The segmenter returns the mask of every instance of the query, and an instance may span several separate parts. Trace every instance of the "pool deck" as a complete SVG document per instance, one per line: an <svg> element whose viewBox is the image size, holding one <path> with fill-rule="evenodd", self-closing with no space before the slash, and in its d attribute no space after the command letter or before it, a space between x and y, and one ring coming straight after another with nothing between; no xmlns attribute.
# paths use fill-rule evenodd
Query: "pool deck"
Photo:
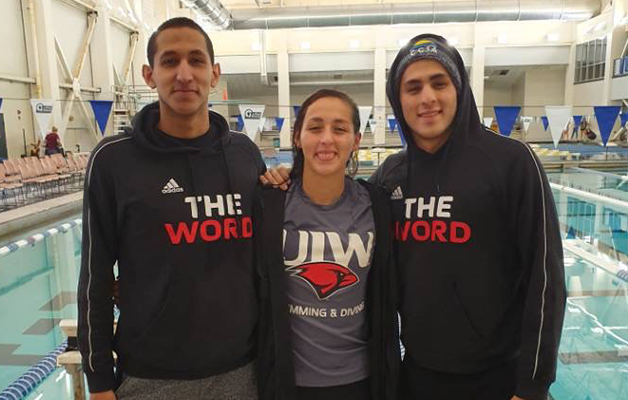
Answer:
<svg viewBox="0 0 628 400"><path fill-rule="evenodd" d="M83 192L76 192L70 194L39 202L22 207L0 213L0 243L7 243L16 237L29 231L81 212L82 206Z"/></svg>

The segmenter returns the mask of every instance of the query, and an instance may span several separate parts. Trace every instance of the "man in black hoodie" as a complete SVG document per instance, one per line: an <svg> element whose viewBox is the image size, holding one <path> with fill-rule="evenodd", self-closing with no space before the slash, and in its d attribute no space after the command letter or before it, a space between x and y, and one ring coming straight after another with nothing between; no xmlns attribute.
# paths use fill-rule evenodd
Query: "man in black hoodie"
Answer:
<svg viewBox="0 0 628 400"><path fill-rule="evenodd" d="M441 37L428 34L417 36L401 49L391 67L387 83L387 95L408 144L407 150L389 157L371 179L391 193L400 279L402 339L406 349L401 384L404 399L446 400L461 399L476 400L545 399L550 385L555 379L556 360L564 313L565 293L562 247L553 196L540 161L525 143L497 135L482 126L461 55Z"/></svg>
<svg viewBox="0 0 628 400"><path fill-rule="evenodd" d="M92 399L247 399L256 398L256 380L253 367L258 312L252 241L252 208L258 177L265 169L259 150L245 135L230 132L227 123L220 115L208 111L208 93L218 82L221 67L215 63L211 41L197 24L187 18L176 18L163 23L149 40L147 51L149 63L142 71L147 85L157 90L160 101L145 107L134 119L133 128L121 135L104 139L93 151L87 170L84 197L83 251L78 293L79 311L79 345ZM117 262L120 279L119 318L114 336L112 292L114 277L113 266ZM115 376L112 349L118 356Z"/></svg>

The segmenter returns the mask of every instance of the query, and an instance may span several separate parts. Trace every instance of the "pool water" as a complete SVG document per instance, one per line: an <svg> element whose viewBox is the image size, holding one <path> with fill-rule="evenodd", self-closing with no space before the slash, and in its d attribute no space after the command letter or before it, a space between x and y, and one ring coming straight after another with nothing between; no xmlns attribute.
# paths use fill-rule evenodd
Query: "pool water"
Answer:
<svg viewBox="0 0 628 400"><path fill-rule="evenodd" d="M628 399L628 283L617 276L617 270L628 267L628 204L608 195L608 188L619 183L622 179L586 171L569 171L559 175L549 174L551 181L566 187L579 187L585 192L605 196L601 200L558 189L553 191L566 247L583 244L600 251L587 260L569 250L565 250L565 270L568 293L568 301L559 354L557 378L550 391L554 400L609 400ZM81 225L76 225L19 250L0 257L0 391L12 382L65 340L58 326L59 319L76 318L76 295L81 247ZM28 398L37 400L56 399L71 399L71 382L62 369L58 369ZM598 265L595 259L603 259Z"/></svg>

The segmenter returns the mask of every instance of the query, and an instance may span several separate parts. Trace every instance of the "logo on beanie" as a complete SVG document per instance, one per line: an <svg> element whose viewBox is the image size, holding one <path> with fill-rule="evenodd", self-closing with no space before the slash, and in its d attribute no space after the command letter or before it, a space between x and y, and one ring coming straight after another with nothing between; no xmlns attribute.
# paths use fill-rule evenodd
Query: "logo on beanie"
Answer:
<svg viewBox="0 0 628 400"><path fill-rule="evenodd" d="M425 40L420 40L416 42L410 50L410 55L413 56L416 54L437 54L438 52L436 43L435 43L430 40L424 39Z"/></svg>

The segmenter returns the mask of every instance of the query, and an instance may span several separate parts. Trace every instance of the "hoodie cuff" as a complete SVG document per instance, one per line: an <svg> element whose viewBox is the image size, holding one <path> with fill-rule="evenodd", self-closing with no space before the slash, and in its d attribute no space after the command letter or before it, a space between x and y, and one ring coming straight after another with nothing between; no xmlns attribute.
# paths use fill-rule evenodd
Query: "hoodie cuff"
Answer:
<svg viewBox="0 0 628 400"><path fill-rule="evenodd" d="M116 389L116 379L114 374L113 369L105 372L85 372L87 379L90 393L95 393L104 392Z"/></svg>
<svg viewBox="0 0 628 400"><path fill-rule="evenodd" d="M525 400L545 400L547 399L550 383L536 380L528 380L526 381L519 381L516 388L515 395Z"/></svg>

